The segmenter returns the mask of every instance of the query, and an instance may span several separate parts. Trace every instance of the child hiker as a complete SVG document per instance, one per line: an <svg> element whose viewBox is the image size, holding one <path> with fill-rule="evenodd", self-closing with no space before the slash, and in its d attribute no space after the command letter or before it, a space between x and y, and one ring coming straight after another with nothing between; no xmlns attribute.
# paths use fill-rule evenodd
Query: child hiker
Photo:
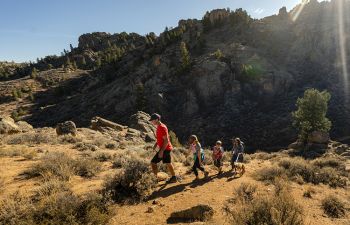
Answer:
<svg viewBox="0 0 350 225"><path fill-rule="evenodd" d="M214 165L218 168L219 172L217 173L220 174L222 173L222 159L224 152L224 150L222 146L222 142L219 140L218 140L213 148L213 152L212 156L214 161Z"/></svg>
<svg viewBox="0 0 350 225"><path fill-rule="evenodd" d="M196 177L196 180L200 179L199 178L197 169L201 170L204 173L205 177L206 178L207 178L209 173L206 171L205 170L203 164L204 157L204 153L202 148L200 144L196 135L191 135L189 139L190 146L188 154L192 153L193 154L194 162L192 169Z"/></svg>

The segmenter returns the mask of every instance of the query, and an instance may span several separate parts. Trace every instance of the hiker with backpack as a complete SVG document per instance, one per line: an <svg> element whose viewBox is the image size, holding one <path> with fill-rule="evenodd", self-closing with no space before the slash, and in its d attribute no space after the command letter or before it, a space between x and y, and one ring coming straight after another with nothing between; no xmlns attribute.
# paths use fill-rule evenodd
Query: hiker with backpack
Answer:
<svg viewBox="0 0 350 225"><path fill-rule="evenodd" d="M224 150L222 146L222 142L219 140L218 140L213 148L213 152L212 156L214 163L214 164L218 169L218 174L221 174L222 172L222 160L224 152Z"/></svg>
<svg viewBox="0 0 350 225"><path fill-rule="evenodd" d="M239 166L239 163L243 163L244 157L244 144L238 137L236 138L231 139L233 144L232 152L231 165L232 169L230 170L234 171L235 174L238 168L239 169L240 169L242 175L245 171L245 169L244 165Z"/></svg>
<svg viewBox="0 0 350 225"><path fill-rule="evenodd" d="M196 135L191 135L189 139L189 143L190 145L188 153L188 155L192 153L194 162L192 169L196 177L196 180L199 180L197 168L198 169L204 173L205 178L207 178L209 173L207 171L206 172L203 164L204 158L204 151L201 146Z"/></svg>
<svg viewBox="0 0 350 225"><path fill-rule="evenodd" d="M156 114L152 114L150 120L152 123L156 128L156 142L154 145L153 150L156 150L157 146L159 149L152 159L151 161L151 165L154 175L157 176L158 172L158 168L157 164L161 161L165 164L167 165L168 170L171 174L172 177L167 181L170 182L176 182L177 178L175 174L173 166L171 162L171 151L173 148L172 144L171 144L167 127L164 123L161 122L161 117L160 115L155 113Z"/></svg>

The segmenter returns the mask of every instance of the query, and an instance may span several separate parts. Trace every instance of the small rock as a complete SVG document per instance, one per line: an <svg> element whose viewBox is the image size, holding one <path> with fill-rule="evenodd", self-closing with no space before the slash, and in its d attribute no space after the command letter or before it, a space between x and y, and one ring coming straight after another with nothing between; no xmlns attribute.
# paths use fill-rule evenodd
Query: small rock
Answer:
<svg viewBox="0 0 350 225"><path fill-rule="evenodd" d="M149 213L153 213L154 211L154 207L148 207L147 211L145 212Z"/></svg>
<svg viewBox="0 0 350 225"><path fill-rule="evenodd" d="M57 135L61 135L72 134L74 136L76 136L77 130L75 123L72 121L65 121L67 122L57 124L56 129L56 131Z"/></svg>
<svg viewBox="0 0 350 225"><path fill-rule="evenodd" d="M198 205L191 208L179 211L173 212L168 219L168 222L177 221L206 221L210 220L213 216L214 215L214 211L212 207L208 205Z"/></svg>

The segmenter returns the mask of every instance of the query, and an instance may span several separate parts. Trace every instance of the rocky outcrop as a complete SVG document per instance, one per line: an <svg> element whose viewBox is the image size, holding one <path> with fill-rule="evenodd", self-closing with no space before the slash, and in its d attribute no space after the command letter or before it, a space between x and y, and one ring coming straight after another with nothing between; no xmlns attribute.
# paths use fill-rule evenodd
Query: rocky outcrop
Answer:
<svg viewBox="0 0 350 225"><path fill-rule="evenodd" d="M77 129L75 123L72 121L68 121L61 123L57 124L56 129L56 134L59 135L66 135L70 134L74 136L76 136L77 132Z"/></svg>
<svg viewBox="0 0 350 225"><path fill-rule="evenodd" d="M310 134L309 134L308 138L308 142L310 143L319 144L327 144L329 141L330 140L329 133L320 131L314 131Z"/></svg>
<svg viewBox="0 0 350 225"><path fill-rule="evenodd" d="M137 130L141 132L142 137L148 142L156 141L155 140L155 135L154 137L155 127L150 123L149 118L150 120L150 115L141 111L138 111L138 112L130 117L129 122L129 127ZM135 132L130 132L133 133Z"/></svg>
<svg viewBox="0 0 350 225"><path fill-rule="evenodd" d="M0 134L11 134L23 132L27 132L33 130L33 127L29 124L27 122L21 121L15 122L11 117L5 116L0 116Z"/></svg>
<svg viewBox="0 0 350 225"><path fill-rule="evenodd" d="M93 130L97 130L102 131L106 130L106 128L110 128L117 131L121 131L127 128L127 127L113 122L96 116L91 121L91 127Z"/></svg>
<svg viewBox="0 0 350 225"><path fill-rule="evenodd" d="M183 221L206 221L210 220L213 216L214 215L214 211L212 207L208 205L196 205L198 206L191 207L191 208L179 211L173 212L168 219L168 222Z"/></svg>

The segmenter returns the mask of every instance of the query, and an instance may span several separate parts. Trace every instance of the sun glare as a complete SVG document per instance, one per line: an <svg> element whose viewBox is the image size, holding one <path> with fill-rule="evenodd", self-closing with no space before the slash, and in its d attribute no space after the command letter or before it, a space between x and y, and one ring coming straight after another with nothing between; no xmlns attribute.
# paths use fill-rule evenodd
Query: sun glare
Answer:
<svg viewBox="0 0 350 225"><path fill-rule="evenodd" d="M303 0L296 8L296 10L292 12L292 21L294 22L296 21L303 10L305 6L308 2L308 0Z"/></svg>
<svg viewBox="0 0 350 225"><path fill-rule="evenodd" d="M347 98L348 96L348 70L346 48L345 32L344 17L344 4L343 0L339 0L338 2L337 0L337 5L338 25L338 30L340 53L342 72L344 84L344 88L346 96Z"/></svg>

